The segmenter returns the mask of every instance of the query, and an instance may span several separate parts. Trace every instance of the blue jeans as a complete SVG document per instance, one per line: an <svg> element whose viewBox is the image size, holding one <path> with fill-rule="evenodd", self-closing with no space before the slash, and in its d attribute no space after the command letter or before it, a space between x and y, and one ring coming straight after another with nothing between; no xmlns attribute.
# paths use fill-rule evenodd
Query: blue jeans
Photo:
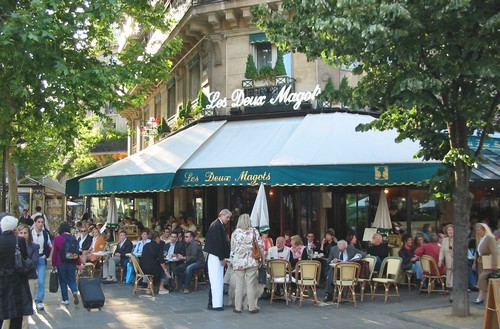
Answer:
<svg viewBox="0 0 500 329"><path fill-rule="evenodd" d="M60 283L62 299L66 302L68 299L68 285L71 290L73 294L77 292L77 288L75 278L76 263L67 263L57 267L58 271L59 283Z"/></svg>
<svg viewBox="0 0 500 329"><path fill-rule="evenodd" d="M184 281L184 287L185 289L189 289L193 272L200 269L204 266L204 264L194 263L190 264L183 264L176 266L176 267L174 271L175 273L178 277L179 278Z"/></svg>
<svg viewBox="0 0 500 329"><path fill-rule="evenodd" d="M468 268L468 283L469 287L476 287L477 285L477 281L476 274L472 269L472 265L469 265Z"/></svg>
<svg viewBox="0 0 500 329"><path fill-rule="evenodd" d="M415 273L416 277L417 280L421 280L423 276L422 268L419 261L416 261L416 262L412 264L412 269Z"/></svg>
<svg viewBox="0 0 500 329"><path fill-rule="evenodd" d="M38 276L37 283L37 295L35 301L37 303L42 303L44 299L45 285L45 280L46 276L45 274L46 270L47 260L46 258L39 258L39 261L36 270Z"/></svg>

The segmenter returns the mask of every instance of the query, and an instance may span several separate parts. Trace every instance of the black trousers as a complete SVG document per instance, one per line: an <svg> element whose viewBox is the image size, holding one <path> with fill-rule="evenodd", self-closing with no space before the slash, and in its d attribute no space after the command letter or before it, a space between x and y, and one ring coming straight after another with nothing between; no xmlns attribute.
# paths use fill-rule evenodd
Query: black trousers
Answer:
<svg viewBox="0 0 500 329"><path fill-rule="evenodd" d="M10 319L10 324L9 329L21 329L22 327L22 325L23 317L18 317L20 318L16 318ZM1 328L3 324L3 320L0 320L0 328Z"/></svg>

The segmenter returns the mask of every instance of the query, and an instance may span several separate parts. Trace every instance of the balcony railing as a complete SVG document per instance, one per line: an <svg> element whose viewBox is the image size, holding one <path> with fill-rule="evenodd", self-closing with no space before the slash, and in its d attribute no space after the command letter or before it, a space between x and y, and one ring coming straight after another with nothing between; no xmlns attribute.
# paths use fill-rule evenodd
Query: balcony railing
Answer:
<svg viewBox="0 0 500 329"><path fill-rule="evenodd" d="M281 89L286 87L291 86L290 92L295 92L295 79L287 76L277 76L276 80L272 81L266 80L251 80L247 79L242 81L242 88L243 88L245 97L255 97L266 96L266 104L268 104L271 99L277 97Z"/></svg>

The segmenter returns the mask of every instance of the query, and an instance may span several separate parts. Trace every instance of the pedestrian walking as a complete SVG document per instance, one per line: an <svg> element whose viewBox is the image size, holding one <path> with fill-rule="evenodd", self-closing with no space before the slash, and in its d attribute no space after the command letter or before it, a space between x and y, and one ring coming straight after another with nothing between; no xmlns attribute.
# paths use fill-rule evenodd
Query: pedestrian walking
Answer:
<svg viewBox="0 0 500 329"><path fill-rule="evenodd" d="M52 248L52 244L50 238L49 231L45 227L45 218L41 215L37 215L39 216L34 217L34 223L31 229L31 234L33 238L33 243L38 244L39 246L39 257L37 267L37 272L38 276L37 281L37 291L35 299L35 304L38 311L43 311L44 309L43 303L45 295L45 273L48 259L50 255Z"/></svg>

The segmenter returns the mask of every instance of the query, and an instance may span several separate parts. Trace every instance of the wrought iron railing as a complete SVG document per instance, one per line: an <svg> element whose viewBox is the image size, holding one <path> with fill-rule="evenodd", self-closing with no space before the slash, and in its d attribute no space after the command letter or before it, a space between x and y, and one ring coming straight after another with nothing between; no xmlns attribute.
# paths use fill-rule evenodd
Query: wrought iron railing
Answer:
<svg viewBox="0 0 500 329"><path fill-rule="evenodd" d="M291 93L295 92L295 79L291 78L287 76L277 76L275 80L271 81L256 81L247 79L242 81L242 88L243 88L245 97L255 97L266 96L266 104L269 104L270 99L277 97L282 88L286 88L291 86L290 91Z"/></svg>

